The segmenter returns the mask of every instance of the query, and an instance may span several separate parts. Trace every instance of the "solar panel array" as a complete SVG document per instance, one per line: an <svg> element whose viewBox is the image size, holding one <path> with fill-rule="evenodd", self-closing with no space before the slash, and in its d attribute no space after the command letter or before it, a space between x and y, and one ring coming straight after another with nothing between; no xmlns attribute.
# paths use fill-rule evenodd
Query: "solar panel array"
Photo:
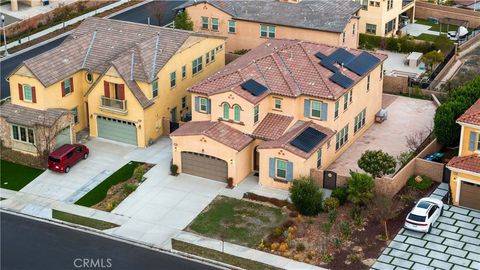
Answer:
<svg viewBox="0 0 480 270"><path fill-rule="evenodd" d="M252 79L250 79L241 84L241 86L242 88L250 93L254 96L259 96L263 94L263 93L267 91L267 87L266 87L263 85Z"/></svg>
<svg viewBox="0 0 480 270"><path fill-rule="evenodd" d="M301 150L306 153L310 152L310 151L318 145L327 135L311 127L308 127L299 135L292 141L289 143L293 146Z"/></svg>
<svg viewBox="0 0 480 270"><path fill-rule="evenodd" d="M315 56L321 60L320 64L334 73L329 79L342 87L346 89L352 85L354 81L341 73L339 69L335 64L343 65L346 68L358 75L362 76L369 72L370 70L380 62L380 59L371 54L367 52L363 52L357 56L353 54L342 48L339 48L328 56L326 56L320 52L315 53Z"/></svg>

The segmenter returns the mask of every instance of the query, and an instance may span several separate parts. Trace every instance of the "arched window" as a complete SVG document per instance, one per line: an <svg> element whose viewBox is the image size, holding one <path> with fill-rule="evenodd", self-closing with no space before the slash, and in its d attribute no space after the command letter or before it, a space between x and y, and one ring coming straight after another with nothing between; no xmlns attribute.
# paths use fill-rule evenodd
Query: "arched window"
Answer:
<svg viewBox="0 0 480 270"><path fill-rule="evenodd" d="M223 106L223 119L228 120L229 118L229 113L230 107L228 103L224 103Z"/></svg>
<svg viewBox="0 0 480 270"><path fill-rule="evenodd" d="M233 106L234 110L234 121L239 122L240 122L240 107L239 105L235 105Z"/></svg>

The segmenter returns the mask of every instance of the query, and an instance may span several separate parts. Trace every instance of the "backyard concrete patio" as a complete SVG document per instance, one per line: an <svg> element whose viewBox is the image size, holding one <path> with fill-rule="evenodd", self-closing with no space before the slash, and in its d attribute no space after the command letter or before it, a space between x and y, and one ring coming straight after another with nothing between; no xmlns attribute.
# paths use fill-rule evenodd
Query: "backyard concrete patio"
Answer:
<svg viewBox="0 0 480 270"><path fill-rule="evenodd" d="M357 161L366 150L381 150L395 157L399 155L401 152L408 151L407 142L407 136L414 134L422 131L425 138L433 128L433 118L435 113L436 107L432 101L391 95L383 95L383 106L388 112L388 119L381 124L375 123L359 138L333 163L327 168L341 175L349 175L349 170L358 171L363 171L357 166Z"/></svg>

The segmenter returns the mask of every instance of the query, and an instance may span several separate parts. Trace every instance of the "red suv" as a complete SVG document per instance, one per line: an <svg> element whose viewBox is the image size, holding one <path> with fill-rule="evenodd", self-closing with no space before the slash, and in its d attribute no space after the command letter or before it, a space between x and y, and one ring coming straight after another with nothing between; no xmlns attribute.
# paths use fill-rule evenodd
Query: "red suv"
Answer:
<svg viewBox="0 0 480 270"><path fill-rule="evenodd" d="M78 144L65 144L54 151L49 155L48 162L48 168L53 171L62 172L68 173L73 165L75 165L81 158L86 159L89 154L89 150L86 146Z"/></svg>

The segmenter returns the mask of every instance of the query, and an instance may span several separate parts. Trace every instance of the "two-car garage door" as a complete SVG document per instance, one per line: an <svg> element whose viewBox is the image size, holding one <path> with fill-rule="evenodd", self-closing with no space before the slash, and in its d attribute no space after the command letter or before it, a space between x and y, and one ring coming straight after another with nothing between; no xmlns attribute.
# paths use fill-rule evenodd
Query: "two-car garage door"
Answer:
<svg viewBox="0 0 480 270"><path fill-rule="evenodd" d="M119 142L130 144L137 145L137 131L136 127L134 123L122 120L101 116L97 116L97 127L98 137L99 137Z"/></svg>
<svg viewBox="0 0 480 270"><path fill-rule="evenodd" d="M478 184L474 184L469 182L461 181L460 194L459 205L463 206L476 209L480 209L480 201L479 197L480 191L480 185Z"/></svg>
<svg viewBox="0 0 480 270"><path fill-rule="evenodd" d="M228 177L228 165L225 161L212 156L202 154L198 153L188 152L181 152L182 173L190 174L214 180L226 182Z"/></svg>

